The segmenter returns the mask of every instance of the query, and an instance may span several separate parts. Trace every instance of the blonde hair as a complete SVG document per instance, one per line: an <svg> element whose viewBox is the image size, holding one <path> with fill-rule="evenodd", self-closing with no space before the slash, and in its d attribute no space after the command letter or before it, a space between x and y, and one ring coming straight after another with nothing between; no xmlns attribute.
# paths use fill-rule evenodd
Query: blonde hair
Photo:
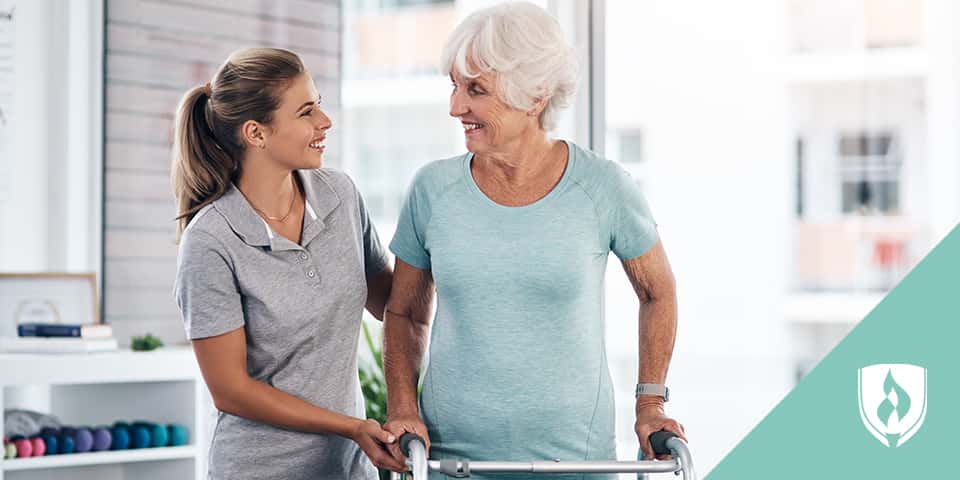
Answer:
<svg viewBox="0 0 960 480"><path fill-rule="evenodd" d="M288 50L272 48L252 48L233 52L215 74L212 82L192 88L183 97L178 107L175 127L171 175L173 191L177 204L177 241L198 211L220 198L239 177L245 146L241 138L240 128L248 119L269 125L281 101L282 93L297 76L307 72L298 55Z"/></svg>
<svg viewBox="0 0 960 480"><path fill-rule="evenodd" d="M575 96L579 81L579 65L575 51L565 39L559 22L542 8L527 2L509 2L482 9L468 16L449 36L442 52L441 65L444 74L455 70L466 78L475 78L486 72L496 72L499 95L504 103L517 110L529 110L541 99L549 99L540 117L540 126L549 131L555 127L561 110L569 105ZM471 62L478 71L469 71Z"/></svg>

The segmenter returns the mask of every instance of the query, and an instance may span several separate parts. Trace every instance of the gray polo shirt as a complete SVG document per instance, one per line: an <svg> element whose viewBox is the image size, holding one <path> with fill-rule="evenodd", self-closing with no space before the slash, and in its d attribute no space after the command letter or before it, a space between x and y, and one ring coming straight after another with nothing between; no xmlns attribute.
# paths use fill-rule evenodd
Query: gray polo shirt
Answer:
<svg viewBox="0 0 960 480"><path fill-rule="evenodd" d="M196 215L185 230L180 245L175 293L189 339L206 338L244 327L247 344L247 368L251 377L323 408L362 419L366 414L358 377L357 356L359 330L367 295L366 280L386 267L387 259L355 184L342 172L325 169L297 171L306 196L301 246L272 231L235 187ZM376 470L354 442L337 436L290 431L219 412L210 450L210 477L234 479L376 479Z"/></svg>

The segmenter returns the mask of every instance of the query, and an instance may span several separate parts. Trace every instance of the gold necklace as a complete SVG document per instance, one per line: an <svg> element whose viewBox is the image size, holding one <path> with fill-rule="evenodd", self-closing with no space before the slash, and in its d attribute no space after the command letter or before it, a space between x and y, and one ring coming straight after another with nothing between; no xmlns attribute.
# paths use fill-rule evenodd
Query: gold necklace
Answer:
<svg viewBox="0 0 960 480"><path fill-rule="evenodd" d="M290 204L287 213L280 217L271 216L266 213L255 206L251 202L250 204L252 208L267 219L275 222L282 223L291 215L295 201L298 197L299 189L296 184L294 179L294 189Z"/></svg>

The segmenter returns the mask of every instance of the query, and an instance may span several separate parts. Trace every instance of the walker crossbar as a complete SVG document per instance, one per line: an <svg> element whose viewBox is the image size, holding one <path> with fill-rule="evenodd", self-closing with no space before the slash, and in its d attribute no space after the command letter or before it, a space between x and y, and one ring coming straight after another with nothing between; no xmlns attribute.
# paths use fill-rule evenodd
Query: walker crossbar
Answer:
<svg viewBox="0 0 960 480"><path fill-rule="evenodd" d="M401 436L400 443L401 449L408 456L407 465L411 469L413 480L427 480L428 471L440 472L449 477L458 478L468 478L473 473L507 472L516 473L575 473L588 474L611 473L675 473L682 476L683 480L696 480L691 456L687 444L674 433L662 430L651 435L650 440L655 453L673 455L670 460L610 461L534 461L525 462L471 461L467 459L453 459L431 460L427 459L424 441L418 436L408 433ZM394 473L391 478L395 480L404 479L403 474Z"/></svg>

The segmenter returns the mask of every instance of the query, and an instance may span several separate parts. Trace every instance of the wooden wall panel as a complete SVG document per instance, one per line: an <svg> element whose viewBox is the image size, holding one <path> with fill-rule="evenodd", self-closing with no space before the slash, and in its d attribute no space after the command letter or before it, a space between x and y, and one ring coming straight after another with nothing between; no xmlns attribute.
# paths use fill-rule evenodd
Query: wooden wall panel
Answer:
<svg viewBox="0 0 960 480"><path fill-rule="evenodd" d="M12 119L11 119L15 85L13 72L15 60L14 53L15 34L13 21L3 18L0 21L0 201L6 201L9 187L8 183L10 175L8 173L10 158L13 154L8 135L12 135ZM8 13L13 7L7 2L0 2L1 12Z"/></svg>
<svg viewBox="0 0 960 480"><path fill-rule="evenodd" d="M183 328L172 293L176 265L175 206L170 187L170 157L175 109L180 98L189 87L208 81L229 53L244 47L269 46L288 48L300 54L315 79L328 110L335 115L340 104L341 8L339 1L284 0L265 2L261 0L107 0L106 17L105 169L104 312L122 343L127 344L131 336L150 332L170 343L185 342ZM335 166L338 158L330 156L328 163ZM0 103L5 98L0 90Z"/></svg>

